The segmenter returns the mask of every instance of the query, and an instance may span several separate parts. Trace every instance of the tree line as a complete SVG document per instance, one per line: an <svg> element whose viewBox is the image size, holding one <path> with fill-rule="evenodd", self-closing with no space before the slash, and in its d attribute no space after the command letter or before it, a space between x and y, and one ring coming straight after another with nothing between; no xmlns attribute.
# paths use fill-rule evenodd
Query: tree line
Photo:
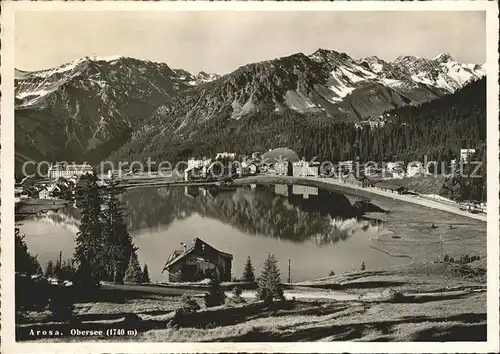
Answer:
<svg viewBox="0 0 500 354"><path fill-rule="evenodd" d="M385 124L378 127L360 126L352 122L341 121L339 117L331 117L323 113L310 113L302 114L290 109L280 112L262 109L239 120L231 119L231 109L223 109L204 122L188 125L175 134L164 130L161 136L140 136L126 144L122 150L112 155L112 158L145 161L149 156L153 160L183 161L192 156L212 156L221 151L229 151L244 154L285 146L294 150L302 157L309 159L313 157L329 161L354 160L357 156L362 161L385 161L400 160L405 162L423 159L424 154L431 160L442 161L449 161L458 157L461 148L476 148L481 156L485 149L486 137L486 78L470 84L457 92L417 106L409 106L395 109L384 114Z"/></svg>
<svg viewBox="0 0 500 354"><path fill-rule="evenodd" d="M36 256L29 253L24 234L21 235L19 227L15 227L15 273L30 275L37 274L44 274L48 277L54 277L59 279L74 280L85 284L98 283L102 280L117 283L130 282L139 283L149 282L149 271L146 263L142 269L138 261L137 250L128 231L121 196L123 189L119 186L119 182L112 180L104 187L97 185L98 178L94 175L87 175L87 184L77 189L77 196L81 217L79 228L77 233L75 250L73 256L65 260L60 257L55 262L50 260L43 271Z"/></svg>

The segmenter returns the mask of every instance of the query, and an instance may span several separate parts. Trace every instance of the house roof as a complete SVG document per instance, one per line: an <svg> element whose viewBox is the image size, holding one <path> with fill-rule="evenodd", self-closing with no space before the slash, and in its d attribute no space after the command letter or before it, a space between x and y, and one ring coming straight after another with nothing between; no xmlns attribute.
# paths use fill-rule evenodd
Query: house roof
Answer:
<svg viewBox="0 0 500 354"><path fill-rule="evenodd" d="M394 190L406 190L409 189L405 186L399 185L395 183L392 183L388 181L380 181L375 185L381 188L389 189Z"/></svg>
<svg viewBox="0 0 500 354"><path fill-rule="evenodd" d="M208 250L207 255L201 254L199 255L209 259L215 254L232 259L233 257L231 254L219 251L197 237L193 241L191 245L184 250L175 250L173 253L168 259L162 271L162 272L169 269L174 265L180 261L187 256L193 253L203 253L204 246L208 246ZM216 261L213 262L216 263Z"/></svg>

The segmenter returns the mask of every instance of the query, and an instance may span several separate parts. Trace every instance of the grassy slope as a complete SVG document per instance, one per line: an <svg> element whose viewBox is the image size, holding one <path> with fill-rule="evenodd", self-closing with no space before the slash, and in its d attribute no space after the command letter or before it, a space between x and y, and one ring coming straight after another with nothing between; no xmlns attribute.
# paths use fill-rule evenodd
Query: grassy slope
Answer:
<svg viewBox="0 0 500 354"><path fill-rule="evenodd" d="M138 336L114 338L119 340L142 341L224 341L228 342L249 341L292 341L375 340L398 341L469 340L484 340L486 335L485 292L449 295L439 294L433 297L409 299L406 303L397 303L389 301L351 301L347 302L325 301L301 301L291 302L266 308L261 302L252 302L242 305L230 305L201 311L191 317L188 326L177 329L168 327L172 309L179 306L178 298L151 296L139 299L136 294L127 299L122 299L127 306L127 311L123 314L123 306L107 302L98 301L91 304L77 305L78 328L85 329L131 328L139 330ZM58 329L68 328L66 325L46 323L43 328ZM74 340L106 340L106 338L80 338ZM67 341L73 338L60 338L56 341Z"/></svg>

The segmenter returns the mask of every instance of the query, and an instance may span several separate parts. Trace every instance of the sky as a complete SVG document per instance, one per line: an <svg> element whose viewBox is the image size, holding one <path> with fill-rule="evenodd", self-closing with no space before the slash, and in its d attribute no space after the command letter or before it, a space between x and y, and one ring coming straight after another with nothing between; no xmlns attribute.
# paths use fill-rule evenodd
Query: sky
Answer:
<svg viewBox="0 0 500 354"><path fill-rule="evenodd" d="M300 52L310 54L319 48L330 49L346 53L355 59L375 55L390 62L400 55L412 55L431 58L443 52L449 53L456 60L469 63L484 63L486 55L486 12L455 11L366 12L308 12L304 11L274 12L170 12L163 11L121 12L112 11L90 12L74 12L25 11L15 13L15 65L17 69L26 70L48 69L85 56L105 56L120 55L166 63L172 68L180 68L196 73L202 70L222 74L230 72L245 64L284 56Z"/></svg>

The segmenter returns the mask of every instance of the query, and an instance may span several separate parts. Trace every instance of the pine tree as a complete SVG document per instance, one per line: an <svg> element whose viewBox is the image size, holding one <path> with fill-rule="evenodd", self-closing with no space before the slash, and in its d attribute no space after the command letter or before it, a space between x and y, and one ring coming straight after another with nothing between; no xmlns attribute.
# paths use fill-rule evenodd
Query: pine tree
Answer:
<svg viewBox="0 0 500 354"><path fill-rule="evenodd" d="M242 281L249 282L255 282L255 278L254 269L253 265L252 265L250 256L248 256L247 261L246 260L244 271L242 277Z"/></svg>
<svg viewBox="0 0 500 354"><path fill-rule="evenodd" d="M277 261L274 254L269 254L264 263L263 269L260 276L258 280L258 284L257 295L258 299L263 300L267 303L271 303L273 299L277 299L281 300L284 299L283 289L281 283L280 275L280 271L278 267Z"/></svg>
<svg viewBox="0 0 500 354"><path fill-rule="evenodd" d="M15 271L19 273L28 274L34 274L41 273L41 267L37 259L28 252L28 248L24 240L24 234L22 237L20 234L20 230L16 226L15 231Z"/></svg>
<svg viewBox="0 0 500 354"><path fill-rule="evenodd" d="M128 232L124 217L122 203L119 197L124 190L119 187L119 183L114 180L110 180L107 190L107 195L104 199L106 207L103 213L103 232L106 245L107 262L106 267L109 278L116 283L122 283L124 275L128 265L131 254L136 251L131 237Z"/></svg>
<svg viewBox="0 0 500 354"><path fill-rule="evenodd" d="M79 229L76 240L75 258L78 263L77 277L84 282L98 282L105 276L106 250L102 229L101 210L102 199L100 189L97 183L97 177L93 175L88 175L87 180L87 184L83 191L83 197L81 211L81 220Z"/></svg>
<svg viewBox="0 0 500 354"><path fill-rule="evenodd" d="M225 292L221 289L219 277L216 271L213 271L209 285L208 291L205 295L204 299L206 307L212 307L221 305L225 303Z"/></svg>
<svg viewBox="0 0 500 354"><path fill-rule="evenodd" d="M55 264L54 267L53 273L56 278L61 279L62 279L62 265L60 259L57 259Z"/></svg>
<svg viewBox="0 0 500 354"><path fill-rule="evenodd" d="M142 278L141 282L144 283L150 283L150 280L148 268L147 264L144 264L144 267L142 273Z"/></svg>
<svg viewBox="0 0 500 354"><path fill-rule="evenodd" d="M361 265L361 271L362 271L366 270L366 266L364 260Z"/></svg>
<svg viewBox="0 0 500 354"><path fill-rule="evenodd" d="M48 261L45 272L45 276L49 277L53 277L54 275L54 265L52 261Z"/></svg>
<svg viewBox="0 0 500 354"><path fill-rule="evenodd" d="M124 281L128 283L140 283L142 280L142 271L136 254L134 251L130 257L129 264L128 262L128 267L125 272Z"/></svg>
<svg viewBox="0 0 500 354"><path fill-rule="evenodd" d="M62 279L71 280L72 280L75 274L75 270L76 271L73 264L73 261L70 259L67 260L63 261L61 269L61 275Z"/></svg>

